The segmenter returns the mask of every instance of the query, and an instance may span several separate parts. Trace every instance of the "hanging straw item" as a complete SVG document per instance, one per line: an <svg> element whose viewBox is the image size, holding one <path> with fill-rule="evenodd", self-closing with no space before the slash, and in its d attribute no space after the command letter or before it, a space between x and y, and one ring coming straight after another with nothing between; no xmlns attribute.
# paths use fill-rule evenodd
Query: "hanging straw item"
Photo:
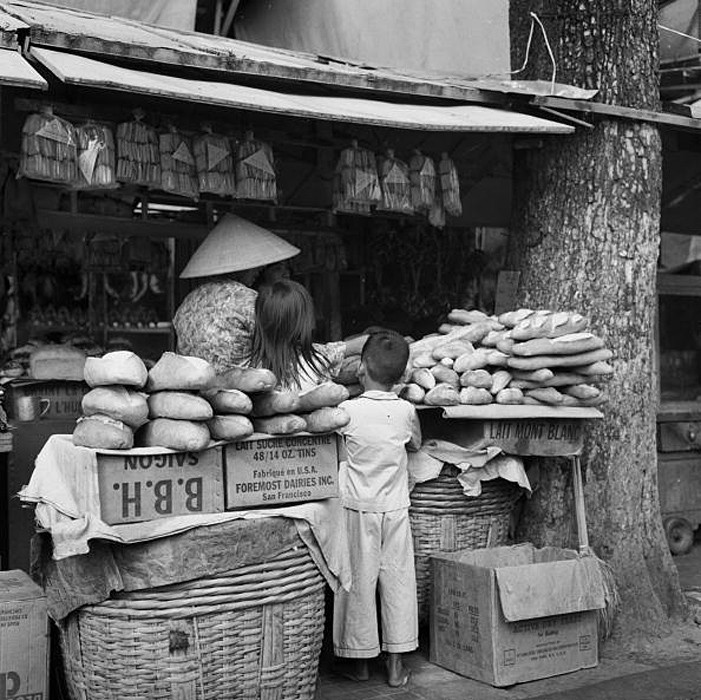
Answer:
<svg viewBox="0 0 701 700"><path fill-rule="evenodd" d="M199 194L195 163L190 140L172 125L168 132L159 135L159 146L161 162L161 186L164 191L173 193L197 200Z"/></svg>
<svg viewBox="0 0 701 700"><path fill-rule="evenodd" d="M133 121L121 123L117 128L117 178L120 182L151 187L161 187L161 173L158 137L155 129L143 123L143 112L135 110Z"/></svg>
<svg viewBox="0 0 701 700"><path fill-rule="evenodd" d="M443 152L440 160L438 169L439 173L439 183L442 194L442 202L446 213L452 216L460 216L462 213L462 204L460 196L460 189L458 173L454 163L447 153Z"/></svg>
<svg viewBox="0 0 701 700"><path fill-rule="evenodd" d="M378 158L378 169L380 186L382 194L382 200L377 209L408 214L412 214L414 210L411 201L411 186L408 165L395 157L393 149L388 149L385 157Z"/></svg>
<svg viewBox="0 0 701 700"><path fill-rule="evenodd" d="M428 220L431 225L439 229L443 229L446 222L446 211L444 205L444 198L440 178L436 182L435 193L431 208L428 213Z"/></svg>
<svg viewBox="0 0 701 700"><path fill-rule="evenodd" d="M236 195L233 158L231 144L229 137L213 134L210 126L205 126L203 133L195 137L193 141L193 148L196 166L199 192L216 194L222 196L232 196Z"/></svg>
<svg viewBox="0 0 701 700"><path fill-rule="evenodd" d="M436 186L436 172L433 160L429 157L416 150L410 160L409 165L411 188L412 205L417 212L429 212L434 202Z"/></svg>
<svg viewBox="0 0 701 700"><path fill-rule="evenodd" d="M244 141L240 144L237 152L235 169L236 181L236 196L241 199L247 199L276 202L277 198L276 175L274 165L273 151L270 145L255 139L252 132L247 132Z"/></svg>
<svg viewBox="0 0 701 700"><path fill-rule="evenodd" d="M109 189L117 187L115 165L115 147L112 131L106 126L89 121L87 123L76 128L78 144L78 182L76 187L83 189Z"/></svg>
<svg viewBox="0 0 701 700"><path fill-rule="evenodd" d="M343 150L340 155L335 171L333 205L334 211L369 214L372 206L381 202L382 198L375 157L371 150L358 147L357 141L353 141L351 147Z"/></svg>
<svg viewBox="0 0 701 700"><path fill-rule="evenodd" d="M75 129L71 123L54 115L51 107L43 107L40 113L29 115L23 124L19 175L34 179L67 184L74 184L78 178L77 161L77 137Z"/></svg>

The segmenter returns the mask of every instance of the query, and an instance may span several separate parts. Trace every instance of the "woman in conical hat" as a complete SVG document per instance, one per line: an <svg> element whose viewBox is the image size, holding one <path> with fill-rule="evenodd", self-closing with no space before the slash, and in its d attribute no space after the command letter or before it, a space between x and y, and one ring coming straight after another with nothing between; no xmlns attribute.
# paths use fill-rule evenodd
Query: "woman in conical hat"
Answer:
<svg viewBox="0 0 701 700"><path fill-rule="evenodd" d="M193 255L181 274L180 278L204 278L206 281L187 295L175 313L173 322L177 337L177 352L198 357L209 361L218 373L247 362L251 352L251 345L255 324L255 303L257 294L252 285L263 267L275 265L296 255L301 251L273 233L233 214L226 214L211 231Z"/></svg>

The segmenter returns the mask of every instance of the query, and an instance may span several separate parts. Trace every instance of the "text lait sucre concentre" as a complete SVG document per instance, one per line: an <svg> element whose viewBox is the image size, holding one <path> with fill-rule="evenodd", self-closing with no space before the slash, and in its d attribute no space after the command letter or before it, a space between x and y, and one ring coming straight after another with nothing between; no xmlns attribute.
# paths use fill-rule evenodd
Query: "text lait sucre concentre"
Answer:
<svg viewBox="0 0 701 700"><path fill-rule="evenodd" d="M263 501L288 500L311 497L313 489L333 487L335 482L333 475L320 473L318 464L307 462L299 465L298 460L319 460L328 448L333 447L335 438L331 434L317 436L297 436L284 439L276 438L255 440L233 444L230 448L243 458L250 469L246 478L239 464L236 474L241 479L229 485L234 493L239 495L260 493Z"/></svg>

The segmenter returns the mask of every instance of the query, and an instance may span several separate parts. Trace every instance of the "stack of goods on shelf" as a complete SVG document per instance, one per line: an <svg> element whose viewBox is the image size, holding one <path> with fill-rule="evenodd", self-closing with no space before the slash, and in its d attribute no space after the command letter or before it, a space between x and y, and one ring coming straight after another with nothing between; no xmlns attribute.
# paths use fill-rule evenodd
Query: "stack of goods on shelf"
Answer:
<svg viewBox="0 0 701 700"><path fill-rule="evenodd" d="M54 115L51 107L45 107L40 113L29 115L23 124L19 175L34 179L70 185L78 181L78 158L77 154L78 140L75 128L71 123Z"/></svg>
<svg viewBox="0 0 701 700"><path fill-rule="evenodd" d="M277 202L277 190L275 166L272 147L268 144L255 139L252 132L247 132L237 151L235 170L237 198L264 201Z"/></svg>
<svg viewBox="0 0 701 700"><path fill-rule="evenodd" d="M114 138L112 132L108 127L90 121L76 128L78 148L77 154L78 172L78 180L75 186L81 189L108 189L117 187L116 175Z"/></svg>
<svg viewBox="0 0 701 700"><path fill-rule="evenodd" d="M211 127L204 127L204 132L193 139L193 148L197 173L199 193L211 193L223 196L233 197L236 193L233 157L230 139L225 136L212 133Z"/></svg>
<svg viewBox="0 0 701 700"><path fill-rule="evenodd" d="M164 191L169 192L193 199L197 199L199 195L197 174L190 139L179 131L175 126L171 126L166 133L160 134L159 139L160 162L161 168L161 187Z"/></svg>
<svg viewBox="0 0 701 700"><path fill-rule="evenodd" d="M100 358L92 356L85 361L84 380L93 389L82 398L83 417L79 419L73 433L73 441L75 445L98 449L131 449L134 444L134 432L148 420L148 407L145 396L138 391L144 386L147 380L148 372L142 360L133 352L125 351L119 351L106 354Z"/></svg>
<svg viewBox="0 0 701 700"><path fill-rule="evenodd" d="M361 214L370 214L371 208L381 202L382 196L374 153L370 150L359 147L357 142L353 141L351 147L344 149L341 153L335 170L333 194L333 211L338 212Z"/></svg>
<svg viewBox="0 0 701 700"><path fill-rule="evenodd" d="M161 177L160 156L158 135L155 129L143 122L143 113L137 110L132 121L122 123L118 125L116 134L117 138L117 179L122 183L154 187L160 187Z"/></svg>
<svg viewBox="0 0 701 700"><path fill-rule="evenodd" d="M588 330L589 320L579 313L523 309L504 313L496 317L474 310L454 309L438 332L412 343L409 369L409 381L402 390L402 396L413 403L437 406L501 404L520 404L558 406L596 406L607 400L598 386L614 372L608 361L613 355L601 338Z"/></svg>
<svg viewBox="0 0 701 700"><path fill-rule="evenodd" d="M414 213L411 194L412 190L408 165L396 157L392 149L388 149L385 157L378 158L378 165L379 179L382 196L381 202L377 205L378 210L397 212L407 214Z"/></svg>

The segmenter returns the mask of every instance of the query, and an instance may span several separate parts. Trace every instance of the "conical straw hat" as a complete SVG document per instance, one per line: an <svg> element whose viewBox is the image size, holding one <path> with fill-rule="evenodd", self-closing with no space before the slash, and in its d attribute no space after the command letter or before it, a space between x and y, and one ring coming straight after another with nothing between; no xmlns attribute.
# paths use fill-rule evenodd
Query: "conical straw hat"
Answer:
<svg viewBox="0 0 701 700"><path fill-rule="evenodd" d="M206 277L261 267L291 258L300 253L298 248L290 244L270 231L240 217L227 213L213 228L192 256L179 277L184 278Z"/></svg>

